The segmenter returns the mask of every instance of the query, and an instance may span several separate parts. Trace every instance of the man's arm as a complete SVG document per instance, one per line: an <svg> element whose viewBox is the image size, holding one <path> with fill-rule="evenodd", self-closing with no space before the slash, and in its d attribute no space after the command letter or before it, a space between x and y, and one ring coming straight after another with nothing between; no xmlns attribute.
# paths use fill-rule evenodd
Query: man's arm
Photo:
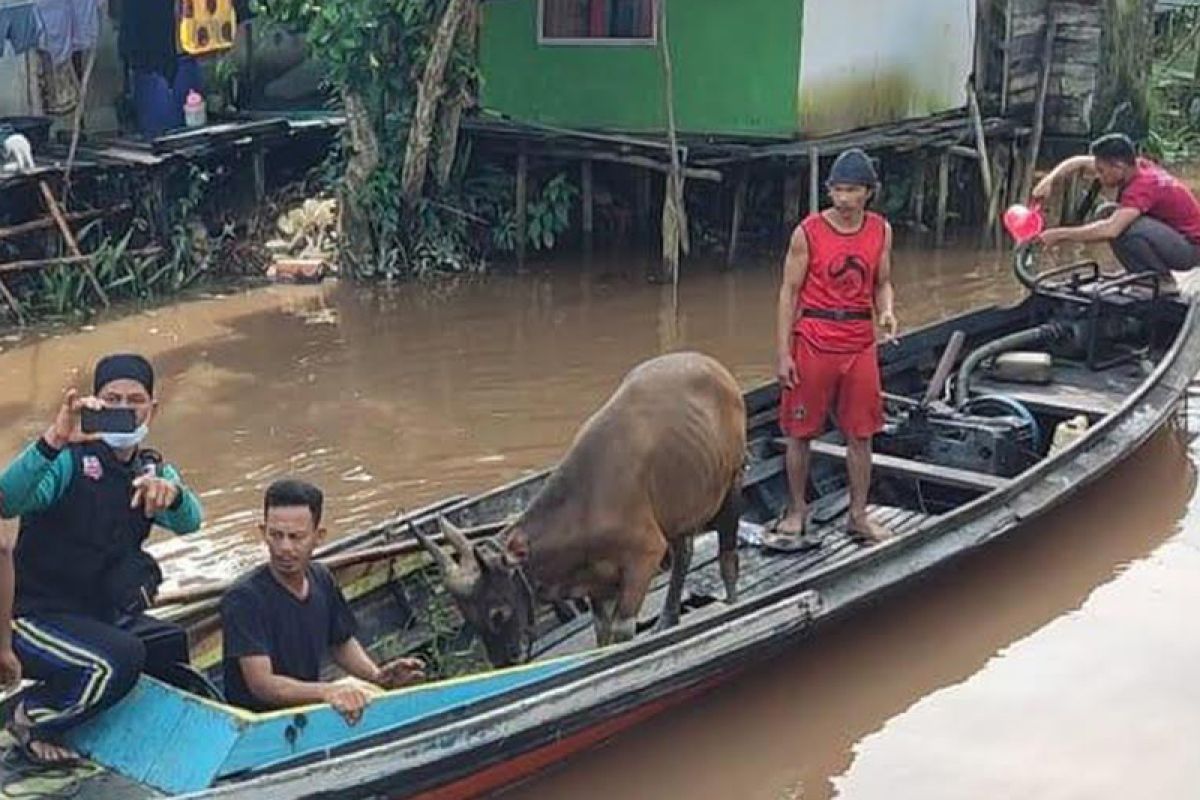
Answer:
<svg viewBox="0 0 1200 800"><path fill-rule="evenodd" d="M239 657L238 665L248 690L262 703L273 708L286 708L321 703L327 703L340 713L349 725L356 725L372 697L379 691L376 687L360 680L350 679L331 683L302 681L275 673L270 657L265 654Z"/></svg>
<svg viewBox="0 0 1200 800"><path fill-rule="evenodd" d="M177 470L171 465L165 464L162 471L164 479L174 484L178 492L177 496L167 509L156 514L154 519L157 524L180 535L192 533L200 528L203 518L203 512L198 498L183 482Z"/></svg>
<svg viewBox="0 0 1200 800"><path fill-rule="evenodd" d="M1141 216L1142 212L1137 208L1122 205L1108 217L1085 225L1070 227L1051 228L1043 232L1040 237L1043 244L1050 246L1064 241L1085 243L1089 242L1108 241L1118 238L1136 220Z"/></svg>
<svg viewBox="0 0 1200 800"><path fill-rule="evenodd" d="M806 234L801 226L797 226L793 231L784 265L784 272L779 293L777 313L777 354L779 379L789 388L794 385L797 378L791 352L792 334L796 320L798 294L806 278L809 259L809 252Z"/></svg>
<svg viewBox="0 0 1200 800"><path fill-rule="evenodd" d="M894 313L894 291L891 275L892 229L891 225L885 222L885 240L882 254L876 277L876 284L874 301L879 323L885 330L886 342L895 338L897 330L897 323Z"/></svg>
<svg viewBox="0 0 1200 800"><path fill-rule="evenodd" d="M1031 192L1031 198L1037 200L1043 200L1048 197L1056 183L1080 172L1095 172L1095 158L1090 155L1078 155L1067 158L1057 165L1034 186Z"/></svg>
<svg viewBox="0 0 1200 800"><path fill-rule="evenodd" d="M377 685L381 685L381 671L356 637L351 636L341 643L332 646L330 652L332 660L343 670L348 674L361 680Z"/></svg>
<svg viewBox="0 0 1200 800"><path fill-rule="evenodd" d="M65 494L73 477L73 461L70 452L64 449L56 449L43 436L23 450L8 466L0 476L0 517L12 518L49 508Z"/></svg>

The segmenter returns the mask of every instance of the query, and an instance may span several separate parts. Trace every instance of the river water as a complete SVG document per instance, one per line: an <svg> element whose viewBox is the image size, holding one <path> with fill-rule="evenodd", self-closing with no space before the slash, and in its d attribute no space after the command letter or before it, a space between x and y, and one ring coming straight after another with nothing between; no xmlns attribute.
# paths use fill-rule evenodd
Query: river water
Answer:
<svg viewBox="0 0 1200 800"><path fill-rule="evenodd" d="M793 653L556 771L508 792L511 798L698 798L1183 797L1200 781L1199 641L1188 613L1200 598L1200 504L1195 499L1195 455L1182 427L1161 433L1116 473L1022 534L822 631ZM556 461L580 424L636 362L672 349L697 348L720 358L746 386L771 378L777 265L758 263L728 273L689 263L679 292L644 282L642 265L616 257L587 264L555 263L522 275L367 290L346 285L276 286L209 296L72 330L46 330L0 339L0 450L11 454L48 424L65 385L85 386L93 359L112 350L138 350L153 358L160 373L160 407L150 437L202 496L208 523L198 537L155 536L171 585L201 584L230 577L263 557L255 532L263 488L278 476L300 475L325 489L329 535L343 535L396 512L454 493L480 491ZM900 325L912 327L970 307L1020 296L1005 259L988 251L899 249L894 264Z"/></svg>

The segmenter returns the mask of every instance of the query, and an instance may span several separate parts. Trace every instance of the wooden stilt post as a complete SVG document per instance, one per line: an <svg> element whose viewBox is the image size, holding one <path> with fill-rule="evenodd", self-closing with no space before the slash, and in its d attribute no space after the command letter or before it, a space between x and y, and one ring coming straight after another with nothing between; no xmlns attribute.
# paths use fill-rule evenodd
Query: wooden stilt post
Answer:
<svg viewBox="0 0 1200 800"><path fill-rule="evenodd" d="M791 230L800 221L802 184L799 173L793 169L785 169L783 184L783 226L785 235L790 235Z"/></svg>
<svg viewBox="0 0 1200 800"><path fill-rule="evenodd" d="M744 207L748 187L749 171L745 166L738 169L737 181L733 196L729 237L727 255L727 266L732 267L736 261Z"/></svg>
<svg viewBox="0 0 1200 800"><path fill-rule="evenodd" d="M949 183L950 152L946 150L940 154L938 166L938 182L937 213L935 225L935 244L940 247L944 244L948 207Z"/></svg>
<svg viewBox="0 0 1200 800"><path fill-rule="evenodd" d="M913 205L913 218L917 231L927 230L924 223L927 169L927 163L924 151L917 153L915 166L913 171L916 177L916 184L912 195Z"/></svg>
<svg viewBox="0 0 1200 800"><path fill-rule="evenodd" d="M591 253L594 246L594 197L593 174L593 163L591 159L583 159L581 167L581 181L582 223L583 245L585 252Z"/></svg>
<svg viewBox="0 0 1200 800"><path fill-rule="evenodd" d="M818 149L814 147L809 149L809 209L810 213L817 213L820 209L820 169L819 154Z"/></svg>
<svg viewBox="0 0 1200 800"><path fill-rule="evenodd" d="M990 235L997 221L998 203L994 191L992 169L981 112L975 88L972 82L968 82L967 88L970 110L974 129L976 149L979 156L978 162L980 171L984 211L984 235Z"/></svg>
<svg viewBox="0 0 1200 800"><path fill-rule="evenodd" d="M527 223L528 157L526 153L520 152L517 158L517 169L515 193L516 235L517 239L516 244L518 269L523 269L526 261L527 236L528 228Z"/></svg>
<svg viewBox="0 0 1200 800"><path fill-rule="evenodd" d="M256 146L252 153L252 165L254 189L254 194L256 203L262 203L266 195L265 152L263 146Z"/></svg>
<svg viewBox="0 0 1200 800"><path fill-rule="evenodd" d="M645 168L639 168L637 173L635 193L636 232L640 241L644 242L649 239L651 227L650 223L652 202L652 170Z"/></svg>

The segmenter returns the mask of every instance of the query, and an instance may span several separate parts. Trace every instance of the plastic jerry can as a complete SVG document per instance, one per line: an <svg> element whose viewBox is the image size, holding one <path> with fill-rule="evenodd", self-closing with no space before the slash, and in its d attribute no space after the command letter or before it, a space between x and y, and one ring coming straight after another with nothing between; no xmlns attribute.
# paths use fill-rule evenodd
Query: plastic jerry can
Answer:
<svg viewBox="0 0 1200 800"><path fill-rule="evenodd" d="M1084 415L1077 415L1071 419L1062 421L1055 427L1050 452L1052 454L1064 449L1084 435L1090 427L1089 419Z"/></svg>
<svg viewBox="0 0 1200 800"><path fill-rule="evenodd" d="M193 90L188 92L184 107L184 112L185 126L190 128L195 127L200 127L206 124L206 108L204 100L198 92Z"/></svg>

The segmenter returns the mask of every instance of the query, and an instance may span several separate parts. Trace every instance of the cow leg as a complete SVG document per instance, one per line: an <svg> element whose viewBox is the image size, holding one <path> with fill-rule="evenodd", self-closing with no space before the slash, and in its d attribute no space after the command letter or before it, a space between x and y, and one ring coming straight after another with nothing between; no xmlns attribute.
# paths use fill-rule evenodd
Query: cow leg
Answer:
<svg viewBox="0 0 1200 800"><path fill-rule="evenodd" d="M730 604L736 603L738 595L737 586L739 570L738 541L738 532L742 502L740 480L732 486L712 524L718 532L719 555L718 559L720 572L726 591L726 602Z"/></svg>
<svg viewBox="0 0 1200 800"><path fill-rule="evenodd" d="M617 600L616 612L612 624L613 642L623 642L632 639L636 632L637 618L653 577L657 573L666 548L664 543L662 547L644 555L642 559L627 565L623 572L621 585Z"/></svg>
<svg viewBox="0 0 1200 800"><path fill-rule="evenodd" d="M655 628L656 632L666 630L678 624L680 618L682 595L686 577L689 569L693 553L693 542L691 536L684 536L674 540L671 545L672 567L666 599Z"/></svg>
<svg viewBox="0 0 1200 800"><path fill-rule="evenodd" d="M612 643L613 639L612 631L613 619L616 608L616 598L602 598L591 597L590 602L597 647L603 647Z"/></svg>

